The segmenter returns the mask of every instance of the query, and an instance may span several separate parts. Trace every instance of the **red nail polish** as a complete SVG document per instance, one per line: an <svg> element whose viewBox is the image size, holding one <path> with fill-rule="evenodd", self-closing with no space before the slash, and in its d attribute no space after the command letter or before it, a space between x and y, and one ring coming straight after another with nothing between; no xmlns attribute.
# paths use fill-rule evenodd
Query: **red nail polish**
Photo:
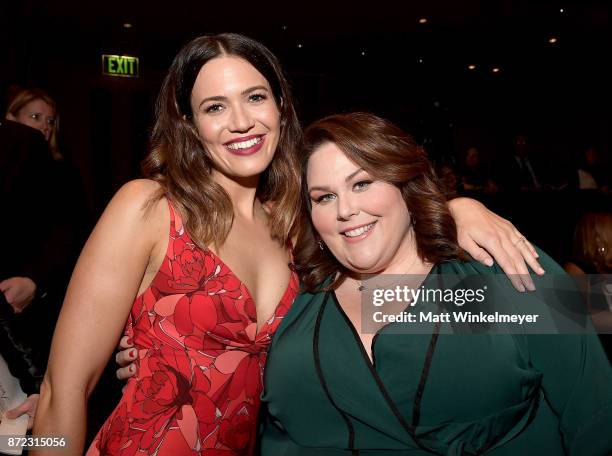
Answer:
<svg viewBox="0 0 612 456"><path fill-rule="evenodd" d="M137 353L136 349L132 349L129 353L130 358L135 358Z"/></svg>

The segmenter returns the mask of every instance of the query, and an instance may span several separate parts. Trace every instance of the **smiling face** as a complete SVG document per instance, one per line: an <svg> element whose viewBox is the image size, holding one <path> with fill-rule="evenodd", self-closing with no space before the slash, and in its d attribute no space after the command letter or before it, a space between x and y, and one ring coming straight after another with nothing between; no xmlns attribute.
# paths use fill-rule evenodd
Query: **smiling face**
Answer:
<svg viewBox="0 0 612 456"><path fill-rule="evenodd" d="M398 272L408 259L416 257L416 249L409 211L399 189L394 185L378 180L374 180L368 173L346 157L336 144L328 142L318 147L312 154L308 162L307 171L308 195L312 204L311 216L314 227L325 244L342 265L351 270L362 273Z"/></svg>
<svg viewBox="0 0 612 456"><path fill-rule="evenodd" d="M24 105L17 113L15 116L7 115L8 119L18 122L38 130L42 132L48 142L55 124L55 111L50 105L40 98L37 98Z"/></svg>
<svg viewBox="0 0 612 456"><path fill-rule="evenodd" d="M268 81L256 68L240 57L226 55L209 60L200 70L193 87L191 95L191 107L193 114L193 121L203 146L213 161L214 170L213 175L217 181L222 175L233 180L248 178L256 179L270 165L278 143L280 131L280 117L279 110Z"/></svg>

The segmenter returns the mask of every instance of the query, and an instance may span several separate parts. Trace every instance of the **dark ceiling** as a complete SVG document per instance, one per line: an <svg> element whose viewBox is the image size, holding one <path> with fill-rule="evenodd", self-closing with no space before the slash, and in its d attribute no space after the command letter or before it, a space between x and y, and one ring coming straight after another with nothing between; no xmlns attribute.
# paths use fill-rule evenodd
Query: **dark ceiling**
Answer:
<svg viewBox="0 0 612 456"><path fill-rule="evenodd" d="M402 59L418 58L420 54L435 54L439 56L502 62L519 54L535 54L547 46L547 38L555 36L559 39L557 47L611 49L605 38L609 38L610 3L605 1L443 0L413 2L312 0L307 2L182 1L178 2L110 1L91 2L41 1L17 1L5 6L4 23L9 40L26 43L31 51L48 55L69 53L78 58L78 52L109 50L138 53L157 65L165 66L180 45L193 36L204 33L228 31L241 32L262 40L276 52L291 54L299 60L298 50L314 50L324 58L341 58L365 51L367 56L386 48L394 53L403 51ZM427 24L418 23L421 18L427 18ZM128 22L132 28L123 27Z"/></svg>
<svg viewBox="0 0 612 456"><path fill-rule="evenodd" d="M0 89L4 91L11 84L46 87L57 99L61 108L63 124L79 127L64 129L64 137L85 170L96 169L94 200L102 207L113 190L102 185L111 175L114 188L132 177L147 147L147 133L153 120L153 103L164 74L181 45L201 33L240 32L262 41L280 58L292 81L302 122L306 123L324 114L341 110L367 109L390 118L417 135L434 155L460 149L475 138L495 151L495 143L507 141L508 130L526 127L537 133L553 157L584 141L594 141L610 151L611 69L610 0L485 0L357 1L311 0L307 2L175 1L106 0L90 2L18 0L0 2ZM140 57L141 76L137 81L101 76L100 57L104 53L128 54Z"/></svg>
<svg viewBox="0 0 612 456"><path fill-rule="evenodd" d="M611 76L608 63L611 52L610 1L478 0L378 1L239 2L207 1L146 2L133 0L89 2L42 1L5 2L2 13L2 41L8 48L0 81L3 85L14 83L41 85L65 65L87 65L98 68L101 53L133 54L140 57L144 74L159 80L179 47L189 39L200 34L228 31L244 33L262 41L275 52L299 86L310 87L297 94L307 99L316 91L320 105L333 95L335 101L329 107L319 106L313 114L348 105L343 100L351 100L360 108L360 100L385 105L387 97L422 97L433 101L445 98L467 106L470 97L486 102L491 96L514 99L544 97L559 104L560 95L570 98L574 104L584 99L593 100L585 109L607 109ZM317 83L300 83L300 78L320 79Z"/></svg>

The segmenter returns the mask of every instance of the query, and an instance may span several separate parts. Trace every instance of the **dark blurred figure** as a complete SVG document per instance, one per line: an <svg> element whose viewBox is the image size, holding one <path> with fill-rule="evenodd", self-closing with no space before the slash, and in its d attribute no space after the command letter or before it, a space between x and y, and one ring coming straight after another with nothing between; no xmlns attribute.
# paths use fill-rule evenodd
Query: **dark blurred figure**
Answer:
<svg viewBox="0 0 612 456"><path fill-rule="evenodd" d="M612 213L606 212L589 212L582 217L577 224L574 236L573 251L571 261L567 263L565 268L568 272L584 274L612 274Z"/></svg>
<svg viewBox="0 0 612 456"><path fill-rule="evenodd" d="M17 91L9 101L6 118L0 127L0 187L5 217L0 232L3 242L0 264L0 291L12 309L12 317L5 313L13 337L32 363L28 370L44 373L54 328L71 272L87 232L89 219L83 195L81 180L76 170L61 154L57 145L58 119L55 103L49 95L38 89Z"/></svg>
<svg viewBox="0 0 612 456"><path fill-rule="evenodd" d="M572 187L582 190L596 190L609 191L609 176L606 175L606 166L602 163L597 150L594 146L588 145L580 150L574 160L574 166L570 178L570 183ZM607 174L610 175L609 169Z"/></svg>
<svg viewBox="0 0 612 456"><path fill-rule="evenodd" d="M462 176L461 183L462 193L466 194L479 193L495 193L498 189L497 185L495 184L490 175L490 171L486 163L483 159L478 148L474 147L470 147L466 151L461 163L460 172Z"/></svg>
<svg viewBox="0 0 612 456"><path fill-rule="evenodd" d="M592 319L597 330L605 334L600 335L604 348L610 360L612 360L612 293L603 288L612 286L611 280L612 268L612 212L588 212L577 223L574 236L572 259L563 266L569 274L580 276L589 275L589 283L592 288L589 302Z"/></svg>
<svg viewBox="0 0 612 456"><path fill-rule="evenodd" d="M41 260L46 235L45 222L50 215L46 208L50 207L47 188L51 185L47 172L53 160L43 136L32 128L10 121L0 120L0 189L2 198L4 218L0 228L0 235L3 242L0 260L0 353L5 359L13 374L19 378L23 390L29 395L38 392L38 386L44 372L44 354L36 350L32 343L32 332L26 327L22 311L30 306L45 306L50 265Z"/></svg>
<svg viewBox="0 0 612 456"><path fill-rule="evenodd" d="M501 190L538 190L543 187L541 167L535 158L533 152L533 148L526 134L521 133L515 136L512 143L512 150L508 155L500 158L497 163L495 175L495 179Z"/></svg>

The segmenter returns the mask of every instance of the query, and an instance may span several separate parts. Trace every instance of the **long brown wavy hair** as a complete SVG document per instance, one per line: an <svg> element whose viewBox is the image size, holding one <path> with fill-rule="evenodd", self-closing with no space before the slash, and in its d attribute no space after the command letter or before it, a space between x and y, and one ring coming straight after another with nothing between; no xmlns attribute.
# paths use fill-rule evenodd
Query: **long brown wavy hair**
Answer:
<svg viewBox="0 0 612 456"><path fill-rule="evenodd" d="M413 138L388 121L369 113L358 112L354 113L332 115L315 122L306 129L300 159L302 186L302 206L305 213L311 211L307 188L306 175L308 162L313 153L324 144L330 142L338 146L349 159L369 173L373 178L395 185L401 192L412 219L418 255L424 261L435 263L464 257L457 243L456 225L447 207L446 200L431 164L422 148L418 147ZM335 277L327 289L336 289L349 272L332 254L327 248L321 249L318 244L319 238L311 221L303 220L295 252L295 266L307 291L317 290L330 277Z"/></svg>
<svg viewBox="0 0 612 456"><path fill-rule="evenodd" d="M220 185L213 181L211 173L213 162L201 142L194 124L190 100L195 81L202 66L212 59L227 55L240 57L255 67L267 80L271 88L280 113L280 132L278 145L273 159L260 178L256 194L258 199L269 208L269 224L273 238L284 244L295 234L296 220L299 214L299 176L296 149L300 143L302 132L294 107L290 86L276 57L263 44L242 35L225 33L216 35L201 36L186 44L176 56L162 85L156 104L156 120L152 133L152 149L142 166L144 176L156 181L162 186L151 202L156 201L165 196L171 199L183 217L186 226L194 241L202 247L212 244L219 247L225 241L233 223L233 207L229 195Z"/></svg>
<svg viewBox="0 0 612 456"><path fill-rule="evenodd" d="M584 215L577 224L575 229L573 247L573 257L581 263L578 265L588 265L599 274L608 274L612 273L612 213L608 212L589 212Z"/></svg>
<svg viewBox="0 0 612 456"><path fill-rule="evenodd" d="M14 119L18 116L21 109L29 103L36 100L40 99L50 106L54 113L54 122L51 127L51 131L48 142L50 151L54 160L61 160L63 156L59 149L58 141L59 121L59 116L55 100L45 91L38 88L24 89L18 90L15 94L10 97L10 101L6 113L8 119L10 114Z"/></svg>

